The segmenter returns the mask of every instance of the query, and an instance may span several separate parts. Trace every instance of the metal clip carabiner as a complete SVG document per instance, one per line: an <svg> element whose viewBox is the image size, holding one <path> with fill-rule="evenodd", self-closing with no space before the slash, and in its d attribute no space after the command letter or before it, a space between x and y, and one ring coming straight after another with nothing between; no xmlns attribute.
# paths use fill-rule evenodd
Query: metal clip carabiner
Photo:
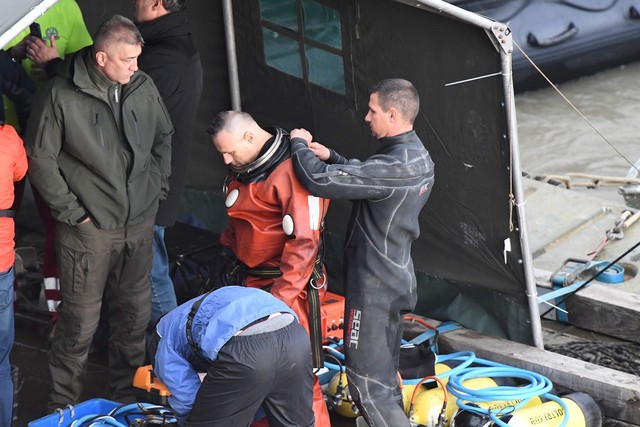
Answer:
<svg viewBox="0 0 640 427"><path fill-rule="evenodd" d="M322 282L323 283L319 286L316 286L315 284L316 280L313 278L311 278L309 283L312 288L318 290L319 290L326 286L327 285L326 276L324 272L323 271L322 277L321 275L320 279Z"/></svg>

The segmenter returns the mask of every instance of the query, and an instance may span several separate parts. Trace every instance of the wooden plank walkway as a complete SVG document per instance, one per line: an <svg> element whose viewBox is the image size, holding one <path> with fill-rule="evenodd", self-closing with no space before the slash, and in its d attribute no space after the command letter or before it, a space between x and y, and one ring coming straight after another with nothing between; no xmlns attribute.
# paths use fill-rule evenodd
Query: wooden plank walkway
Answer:
<svg viewBox="0 0 640 427"><path fill-rule="evenodd" d="M640 295L634 293L616 289L614 285L605 286L594 284L586 287L573 296L567 299L566 306L570 323L581 328L612 336L630 342L640 343Z"/></svg>

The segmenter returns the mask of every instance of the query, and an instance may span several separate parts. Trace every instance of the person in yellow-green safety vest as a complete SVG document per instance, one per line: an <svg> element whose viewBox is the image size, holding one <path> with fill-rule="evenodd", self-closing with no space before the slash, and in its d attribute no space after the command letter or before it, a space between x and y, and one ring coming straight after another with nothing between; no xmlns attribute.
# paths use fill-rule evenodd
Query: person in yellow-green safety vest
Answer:
<svg viewBox="0 0 640 427"><path fill-rule="evenodd" d="M47 79L46 66L55 63L56 58L63 59L68 55L77 51L93 43L84 21L81 10L75 0L60 0L34 22L40 27L41 38L32 35L28 28L15 37L5 48L16 62L20 63L25 71L36 83L38 87L42 86ZM32 187L35 203L45 231L45 245L43 257L43 272L45 292L48 309L52 314L54 322L57 318L57 306L60 301L59 275L56 261L55 242L55 229L56 223L48 207L37 190ZM25 131L19 122L14 105L6 96L4 100L6 122L12 125L24 136ZM22 201L25 184L25 178L15 184L15 200L13 209L18 211Z"/></svg>

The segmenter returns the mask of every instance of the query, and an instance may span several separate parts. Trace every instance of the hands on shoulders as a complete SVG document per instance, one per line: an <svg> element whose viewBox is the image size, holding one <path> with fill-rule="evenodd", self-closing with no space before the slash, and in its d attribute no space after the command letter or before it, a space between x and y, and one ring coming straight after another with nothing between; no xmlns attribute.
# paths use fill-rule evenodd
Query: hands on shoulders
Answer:
<svg viewBox="0 0 640 427"><path fill-rule="evenodd" d="M293 129L290 133L291 139L296 138L300 138L306 141L308 147L320 160L325 161L329 159L331 153L329 149L323 145L317 142L312 141L312 136L310 132L305 129L299 128L301 129Z"/></svg>
<svg viewBox="0 0 640 427"><path fill-rule="evenodd" d="M291 129L290 135L291 139L296 138L300 138L304 140L309 144L312 140L312 136L310 132L305 129L301 128L297 128L292 130Z"/></svg>

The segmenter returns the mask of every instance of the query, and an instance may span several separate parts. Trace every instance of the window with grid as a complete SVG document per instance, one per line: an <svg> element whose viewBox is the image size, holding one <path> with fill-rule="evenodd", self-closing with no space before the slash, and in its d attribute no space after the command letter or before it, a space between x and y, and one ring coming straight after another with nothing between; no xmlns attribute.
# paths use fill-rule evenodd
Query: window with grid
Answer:
<svg viewBox="0 0 640 427"><path fill-rule="evenodd" d="M261 0L260 5L264 53L267 65L288 74L343 95L346 93L343 54L341 17L338 10L316 0Z"/></svg>

